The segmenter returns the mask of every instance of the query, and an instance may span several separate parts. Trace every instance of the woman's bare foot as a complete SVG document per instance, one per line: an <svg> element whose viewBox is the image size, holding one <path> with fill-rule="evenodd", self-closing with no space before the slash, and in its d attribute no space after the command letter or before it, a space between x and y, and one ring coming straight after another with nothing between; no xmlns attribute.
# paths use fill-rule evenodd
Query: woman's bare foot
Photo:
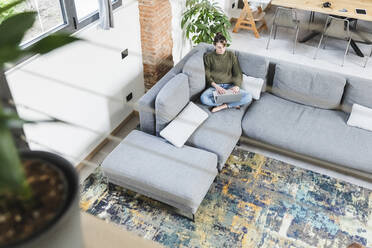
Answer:
<svg viewBox="0 0 372 248"><path fill-rule="evenodd" d="M227 108L228 107L227 104L224 104L213 108L211 111L213 113L214 113Z"/></svg>

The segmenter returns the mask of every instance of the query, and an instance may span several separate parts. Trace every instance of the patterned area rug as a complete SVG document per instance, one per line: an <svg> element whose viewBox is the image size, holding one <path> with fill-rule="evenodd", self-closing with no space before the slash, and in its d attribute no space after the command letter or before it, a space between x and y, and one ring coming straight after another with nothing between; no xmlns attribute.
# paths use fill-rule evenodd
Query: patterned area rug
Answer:
<svg viewBox="0 0 372 248"><path fill-rule="evenodd" d="M81 207L84 211L117 224L145 238L158 242L167 247L265 247L269 248L280 247L338 247L343 248L354 241L372 247L372 192L364 188L336 179L296 167L286 163L257 154L236 148L231 155L223 171L218 175L198 210L195 223L172 212L163 204L106 182L100 167L83 182L81 196Z"/></svg>

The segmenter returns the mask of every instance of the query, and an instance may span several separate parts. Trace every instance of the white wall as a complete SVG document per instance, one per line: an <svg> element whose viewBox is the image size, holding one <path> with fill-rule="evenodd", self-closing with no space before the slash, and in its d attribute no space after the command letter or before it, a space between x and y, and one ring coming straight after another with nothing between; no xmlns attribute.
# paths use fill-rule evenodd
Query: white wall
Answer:
<svg viewBox="0 0 372 248"><path fill-rule="evenodd" d="M108 31L98 29L95 24L79 32L77 36L86 40L65 46L46 55L41 56L10 71L6 75L12 93L16 103L23 104L58 118L88 128L86 129L64 124L49 124L25 125L25 133L27 138L34 141L30 143L31 149L38 149L55 151L61 154L76 165L97 145L105 138L104 134L111 131L133 111L132 104L144 93L143 72L141 49L139 16L138 5L137 1L123 1L123 6L115 11L115 28ZM43 118L32 111L18 107L20 116L26 118ZM129 92L133 92L133 99L127 104L124 98ZM121 53L127 47L129 51L129 56L122 60Z"/></svg>
<svg viewBox="0 0 372 248"><path fill-rule="evenodd" d="M172 52L174 64L177 64L180 59L189 51L191 50L191 45L183 38L184 34L183 30L182 30L180 25L181 25L182 14L185 10L185 6L186 0L169 0L171 5L172 17L172 33L173 47Z"/></svg>

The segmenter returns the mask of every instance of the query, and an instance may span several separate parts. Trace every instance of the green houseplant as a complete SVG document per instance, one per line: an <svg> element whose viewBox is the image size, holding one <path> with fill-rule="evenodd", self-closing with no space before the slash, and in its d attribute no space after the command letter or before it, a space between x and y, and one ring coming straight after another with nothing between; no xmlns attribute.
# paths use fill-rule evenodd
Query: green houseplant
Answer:
<svg viewBox="0 0 372 248"><path fill-rule="evenodd" d="M21 120L15 113L4 107L0 101L0 247L10 245L26 247L51 247L49 242L55 242L52 247L59 247L58 243L60 228L57 223L65 225L76 220L71 221L66 216L67 211L79 212L78 204L73 208L71 202L78 199L78 182L76 173L73 167L65 160L55 155L45 152L37 152L27 151L20 153L15 145L11 131L12 128L21 128L25 121ZM25 34L34 24L36 12L30 12L15 13L11 11L25 0L4 1L0 6L0 73L4 72L6 63L15 61L25 56L47 53L55 49L75 41L79 39L63 33L57 33L47 36L28 48L21 49L20 44ZM72 228L76 235L78 232L77 228Z"/></svg>
<svg viewBox="0 0 372 248"><path fill-rule="evenodd" d="M228 17L224 13L222 9L212 0L186 0L186 11L182 15L181 28L185 30L185 34L186 38L191 39L192 43L196 45L202 42L211 44L215 35L220 31L231 43L231 37L228 30L231 26Z"/></svg>

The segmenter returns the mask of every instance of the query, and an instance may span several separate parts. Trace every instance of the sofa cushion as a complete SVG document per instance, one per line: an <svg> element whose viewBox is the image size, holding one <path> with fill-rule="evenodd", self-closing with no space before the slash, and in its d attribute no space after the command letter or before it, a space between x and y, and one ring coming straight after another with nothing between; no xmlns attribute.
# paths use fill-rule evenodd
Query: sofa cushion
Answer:
<svg viewBox="0 0 372 248"><path fill-rule="evenodd" d="M372 109L363 106L358 104L353 104L351 113L347 123L350 126L358 127L372 132Z"/></svg>
<svg viewBox="0 0 372 248"><path fill-rule="evenodd" d="M355 127L351 127L346 124L347 114L341 111L321 109L294 103L268 93L263 93L259 101L253 102L247 112L243 119L242 126L244 135L259 141L273 145L277 147L316 158L325 161L371 173L372 171L372 157L370 149L372 146L372 133Z"/></svg>
<svg viewBox="0 0 372 248"><path fill-rule="evenodd" d="M357 78L351 78L347 80L347 82L344 94L342 101L342 109L346 112L350 112L353 104L356 103L363 106L370 108L372 108L372 80Z"/></svg>
<svg viewBox="0 0 372 248"><path fill-rule="evenodd" d="M243 52L237 51L235 51L235 53L239 62L239 64L244 75L251 76L251 77L260 78L264 79L264 83L263 90L264 91L266 87L266 77L268 68L268 64L269 64L266 58L261 56Z"/></svg>
<svg viewBox="0 0 372 248"><path fill-rule="evenodd" d="M178 114L186 105L189 101L189 95L188 78L186 74L180 73L175 76L161 89L156 98L155 103L156 125L156 134L158 134L169 122L175 118Z"/></svg>
<svg viewBox="0 0 372 248"><path fill-rule="evenodd" d="M326 109L335 109L339 107L346 82L346 79L340 76L314 70L297 65L289 65L277 64L276 66L272 90L273 94L292 101L303 104Z"/></svg>
<svg viewBox="0 0 372 248"><path fill-rule="evenodd" d="M259 100L262 89L264 84L264 80L261 78L257 78L245 75L244 73L243 75L243 81L241 87L244 90L250 93L251 94L253 99L258 100Z"/></svg>
<svg viewBox="0 0 372 248"><path fill-rule="evenodd" d="M189 102L188 104L173 121L172 121L160 132L160 136L164 138L171 143L177 147L182 147L188 139L193 133L208 117L207 112L203 110L192 102Z"/></svg>
<svg viewBox="0 0 372 248"><path fill-rule="evenodd" d="M189 81L190 97L192 99L205 89L206 85L205 75L204 62L203 58L204 54L204 51L199 51L190 57L186 62L183 68L182 72L188 76L189 77Z"/></svg>
<svg viewBox="0 0 372 248"><path fill-rule="evenodd" d="M196 104L208 113L209 117L193 134L186 143L188 145L206 150L217 154L218 158L218 169L221 170L239 139L242 133L241 124L242 116L249 105L243 105L239 110L235 109L226 109L212 114L208 109L208 105Z"/></svg>

